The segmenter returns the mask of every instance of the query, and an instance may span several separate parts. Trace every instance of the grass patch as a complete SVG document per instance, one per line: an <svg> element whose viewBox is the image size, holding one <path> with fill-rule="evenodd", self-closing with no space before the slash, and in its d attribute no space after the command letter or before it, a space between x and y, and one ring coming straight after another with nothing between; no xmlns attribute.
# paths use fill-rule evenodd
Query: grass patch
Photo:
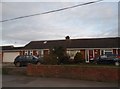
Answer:
<svg viewBox="0 0 120 89"><path fill-rule="evenodd" d="M89 63L91 64L84 63L80 63L82 64L64 64L59 66L72 66L85 67L102 67L105 68L103 67L108 68L110 67L111 68L120 68L120 66L116 66L111 64L106 65L104 64L95 64Z"/></svg>

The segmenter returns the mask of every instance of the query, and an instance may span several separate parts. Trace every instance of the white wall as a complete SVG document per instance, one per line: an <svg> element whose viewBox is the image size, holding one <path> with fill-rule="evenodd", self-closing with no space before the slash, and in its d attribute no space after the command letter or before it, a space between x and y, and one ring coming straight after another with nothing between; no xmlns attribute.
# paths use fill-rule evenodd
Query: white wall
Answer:
<svg viewBox="0 0 120 89"><path fill-rule="evenodd" d="M14 59L21 53L17 52L4 52L3 55L3 62L14 62Z"/></svg>

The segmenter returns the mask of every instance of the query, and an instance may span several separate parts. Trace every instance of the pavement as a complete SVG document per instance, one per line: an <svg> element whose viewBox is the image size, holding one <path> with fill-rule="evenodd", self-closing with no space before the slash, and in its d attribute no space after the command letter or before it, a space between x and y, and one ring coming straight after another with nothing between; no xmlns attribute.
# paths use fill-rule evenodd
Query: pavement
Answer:
<svg viewBox="0 0 120 89"><path fill-rule="evenodd" d="M118 84L114 82L115 83L103 82L90 81L78 80L69 79L57 78L49 78L35 77L16 75L2 75L2 87L118 87Z"/></svg>

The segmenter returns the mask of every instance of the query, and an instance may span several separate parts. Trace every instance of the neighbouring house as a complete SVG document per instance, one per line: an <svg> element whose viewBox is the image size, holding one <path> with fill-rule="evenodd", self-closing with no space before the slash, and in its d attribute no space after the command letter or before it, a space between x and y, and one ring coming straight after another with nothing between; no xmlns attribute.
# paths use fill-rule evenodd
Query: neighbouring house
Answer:
<svg viewBox="0 0 120 89"><path fill-rule="evenodd" d="M66 51L72 59L73 59L76 53L79 52L82 54L84 60L87 62L94 57L97 57L98 55L107 54L112 54L112 53L116 54L120 54L120 47L119 49L120 41L120 37L103 38L91 38L75 39L71 39L68 37L67 36L65 40L54 40L38 41L32 41L26 45L25 46L23 51L21 51L21 54L24 55L34 55L40 57L38 56L42 57L49 54L50 49L53 49L54 47L58 47L60 46L66 48Z"/></svg>
<svg viewBox="0 0 120 89"><path fill-rule="evenodd" d="M2 49L0 47L0 64L2 61Z"/></svg>
<svg viewBox="0 0 120 89"><path fill-rule="evenodd" d="M12 46L2 46L0 47L2 50L0 54L0 57L2 58L0 58L2 62L6 63L13 62L15 58L19 55L22 55L23 50L22 52L23 47L15 47L11 45Z"/></svg>

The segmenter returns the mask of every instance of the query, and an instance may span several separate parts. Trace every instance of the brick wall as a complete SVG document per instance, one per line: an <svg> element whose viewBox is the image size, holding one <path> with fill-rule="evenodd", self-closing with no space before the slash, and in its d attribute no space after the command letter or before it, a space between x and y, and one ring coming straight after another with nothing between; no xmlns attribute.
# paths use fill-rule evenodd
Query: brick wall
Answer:
<svg viewBox="0 0 120 89"><path fill-rule="evenodd" d="M2 60L2 53L0 53L0 63Z"/></svg>
<svg viewBox="0 0 120 89"><path fill-rule="evenodd" d="M120 71L119 68L115 67L114 68L112 67L91 67L79 66L75 65L77 66L73 66L65 65L67 66L61 65L42 65L38 66L30 64L29 64L27 68L27 75L32 76L50 77L56 77L65 78L80 79L87 80L102 81L111 81L111 82L120 80L119 78L120 74L119 76Z"/></svg>
<svg viewBox="0 0 120 89"><path fill-rule="evenodd" d="M3 74L16 75L26 75L26 68L24 67L20 68L22 67L2 67L2 74L5 75Z"/></svg>

